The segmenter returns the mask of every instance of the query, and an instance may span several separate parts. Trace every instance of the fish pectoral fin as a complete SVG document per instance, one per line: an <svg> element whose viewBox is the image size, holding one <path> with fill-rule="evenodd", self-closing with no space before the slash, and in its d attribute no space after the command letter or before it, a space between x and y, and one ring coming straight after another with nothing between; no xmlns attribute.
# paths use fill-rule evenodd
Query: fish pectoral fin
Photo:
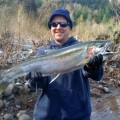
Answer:
<svg viewBox="0 0 120 120"><path fill-rule="evenodd" d="M82 63L83 65L85 61L82 61L75 66L78 67L82 65Z"/></svg>
<svg viewBox="0 0 120 120"><path fill-rule="evenodd" d="M50 84L58 78L60 74L56 74L58 75L54 75L52 78L52 79L49 84Z"/></svg>
<svg viewBox="0 0 120 120"><path fill-rule="evenodd" d="M87 62L88 64L89 59L86 59L82 61L75 66L78 67L86 64Z"/></svg>
<svg viewBox="0 0 120 120"><path fill-rule="evenodd" d="M75 66L76 67L80 66L80 65L80 63Z"/></svg>

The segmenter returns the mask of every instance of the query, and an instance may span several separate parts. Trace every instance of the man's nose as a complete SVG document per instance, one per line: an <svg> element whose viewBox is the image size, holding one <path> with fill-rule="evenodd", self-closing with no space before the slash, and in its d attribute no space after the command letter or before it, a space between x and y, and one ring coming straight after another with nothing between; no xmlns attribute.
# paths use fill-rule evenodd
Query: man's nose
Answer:
<svg viewBox="0 0 120 120"><path fill-rule="evenodd" d="M60 23L59 25L58 23L57 28L61 28Z"/></svg>

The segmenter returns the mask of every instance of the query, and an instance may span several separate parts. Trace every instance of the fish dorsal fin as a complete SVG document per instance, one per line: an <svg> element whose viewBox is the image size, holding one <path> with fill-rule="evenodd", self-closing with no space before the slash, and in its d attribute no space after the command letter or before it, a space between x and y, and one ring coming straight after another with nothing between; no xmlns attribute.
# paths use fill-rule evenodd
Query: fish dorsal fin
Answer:
<svg viewBox="0 0 120 120"><path fill-rule="evenodd" d="M58 78L60 74L56 74L58 75L54 75L52 78L52 79L49 84L50 84Z"/></svg>

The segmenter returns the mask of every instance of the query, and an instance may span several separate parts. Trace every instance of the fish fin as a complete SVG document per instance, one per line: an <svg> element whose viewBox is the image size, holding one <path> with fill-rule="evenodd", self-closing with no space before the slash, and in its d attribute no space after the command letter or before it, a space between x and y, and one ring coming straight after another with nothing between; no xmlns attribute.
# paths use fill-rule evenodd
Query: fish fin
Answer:
<svg viewBox="0 0 120 120"><path fill-rule="evenodd" d="M57 75L53 77L49 84L50 84L58 78L60 74L57 74Z"/></svg>
<svg viewBox="0 0 120 120"><path fill-rule="evenodd" d="M84 62L83 60L82 62L81 62L75 66L77 67L81 66Z"/></svg>
<svg viewBox="0 0 120 120"><path fill-rule="evenodd" d="M75 66L77 67L85 65L87 62L88 64L89 58L87 58L85 59Z"/></svg>

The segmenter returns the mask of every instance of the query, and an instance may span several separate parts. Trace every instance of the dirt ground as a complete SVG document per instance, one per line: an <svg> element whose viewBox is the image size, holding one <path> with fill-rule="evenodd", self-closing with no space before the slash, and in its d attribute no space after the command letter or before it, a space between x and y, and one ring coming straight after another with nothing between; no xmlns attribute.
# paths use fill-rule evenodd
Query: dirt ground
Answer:
<svg viewBox="0 0 120 120"><path fill-rule="evenodd" d="M91 84L91 98L92 108L92 112L91 119L94 120L120 120L120 57L118 57L114 60L108 61L107 62L105 65L105 71L103 79L103 82L99 83L100 84L92 83ZM101 85L109 89L101 89Z"/></svg>
<svg viewBox="0 0 120 120"><path fill-rule="evenodd" d="M90 80L91 90L91 94L92 112L91 119L94 120L102 120L100 119L107 120L119 120L120 118L120 84L120 57L114 60L110 60L106 62L104 66L105 70L105 72L103 78L101 82L96 82L92 80ZM37 96L40 92L39 90L38 92L31 95L27 95L27 96L22 94L16 97L23 100L24 103L23 108L23 109L27 109L29 113L33 112L34 105L36 101ZM103 89L104 86L107 89Z"/></svg>

